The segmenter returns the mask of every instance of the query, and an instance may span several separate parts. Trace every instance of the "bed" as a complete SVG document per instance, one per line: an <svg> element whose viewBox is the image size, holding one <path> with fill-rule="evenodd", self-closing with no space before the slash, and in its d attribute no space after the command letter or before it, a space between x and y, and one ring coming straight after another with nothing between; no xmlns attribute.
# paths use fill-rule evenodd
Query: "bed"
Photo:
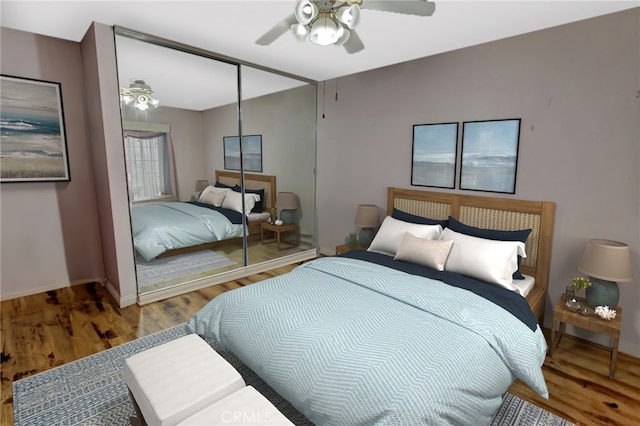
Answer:
<svg viewBox="0 0 640 426"><path fill-rule="evenodd" d="M244 174L245 197L251 198L251 205L256 207L247 216L247 222L242 217L242 199L239 189L242 184L240 173L215 170L215 183L208 190L217 185L226 187L215 189L229 192L230 196L215 205L201 198L188 202L173 202L135 205L131 209L131 221L134 244L137 254L148 261L155 258L176 255L206 249L214 249L224 245L235 244L242 244L245 230L249 241L260 239L261 223L268 219L271 207L275 206L276 188L276 177L271 175Z"/></svg>
<svg viewBox="0 0 640 426"><path fill-rule="evenodd" d="M487 424L501 403L504 394L515 379L520 379L543 397L549 395L541 369L547 346L538 320L544 313L555 205L551 203L389 188L387 216L368 251L353 251L338 256L322 257L302 264L289 273L225 293L212 300L187 322L187 328L235 355L315 425L388 424ZM533 280L525 296L503 285L454 271L457 262L468 268L470 264L486 265L478 274L499 271L497 279L512 278L517 271ZM456 222L475 229L513 233L527 229L525 242L475 237L457 231ZM417 253L421 254L416 262L409 260ZM391 245L395 255L386 252ZM509 264L506 269L493 265Z"/></svg>

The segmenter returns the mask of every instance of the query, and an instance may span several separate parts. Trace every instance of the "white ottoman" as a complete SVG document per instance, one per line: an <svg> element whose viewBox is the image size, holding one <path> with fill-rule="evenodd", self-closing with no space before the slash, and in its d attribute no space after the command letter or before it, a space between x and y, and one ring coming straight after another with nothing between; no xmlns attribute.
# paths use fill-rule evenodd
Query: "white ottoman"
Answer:
<svg viewBox="0 0 640 426"><path fill-rule="evenodd" d="M179 426L203 426L230 425L237 426L250 425L295 426L284 415L261 394L251 386L248 386L222 399L210 406L200 411L179 423Z"/></svg>
<svg viewBox="0 0 640 426"><path fill-rule="evenodd" d="M244 381L239 373L221 356L217 353L201 338L193 333L134 355L126 359L123 374L136 406L136 411L144 417L139 420L151 425L174 425L215 402L245 387Z"/></svg>

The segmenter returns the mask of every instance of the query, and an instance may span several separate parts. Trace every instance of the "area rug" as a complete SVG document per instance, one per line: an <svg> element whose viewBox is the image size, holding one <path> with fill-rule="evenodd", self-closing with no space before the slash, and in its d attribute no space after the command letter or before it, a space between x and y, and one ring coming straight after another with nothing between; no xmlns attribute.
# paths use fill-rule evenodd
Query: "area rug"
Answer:
<svg viewBox="0 0 640 426"><path fill-rule="evenodd" d="M90 425L129 426L136 421L134 411L122 374L123 360L134 354L185 335L184 325L180 325L136 340L13 383L14 424L18 426L37 425ZM527 402L507 392L502 405L492 420L491 426L550 426L572 426L569 422L541 408ZM297 425L311 425L309 421L285 400L231 354L219 351L240 373L247 384L253 386L266 397L286 416Z"/></svg>
<svg viewBox="0 0 640 426"><path fill-rule="evenodd" d="M136 258L136 271L139 288L158 283L232 265L236 264L236 262L220 254L210 250L201 250L201 251L163 258L159 258L146 261L138 255Z"/></svg>

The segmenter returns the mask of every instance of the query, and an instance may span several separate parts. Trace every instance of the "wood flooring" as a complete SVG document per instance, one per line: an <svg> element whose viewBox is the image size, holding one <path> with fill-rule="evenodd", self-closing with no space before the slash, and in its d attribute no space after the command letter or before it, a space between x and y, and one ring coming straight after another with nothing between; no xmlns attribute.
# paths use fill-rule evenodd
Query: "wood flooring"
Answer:
<svg viewBox="0 0 640 426"><path fill-rule="evenodd" d="M154 303L119 308L104 288L96 283L81 285L1 302L1 324L1 385L0 394L1 400L0 425L13 425L12 382L52 368L185 322L210 300L225 291L254 283L290 271L295 264ZM543 369L551 396L548 400L544 400L519 381L512 385L510 392L569 420L579 425L640 425L640 359L623 354L619 354L615 381L608 378L609 354L608 349L565 335L552 359L547 357Z"/></svg>

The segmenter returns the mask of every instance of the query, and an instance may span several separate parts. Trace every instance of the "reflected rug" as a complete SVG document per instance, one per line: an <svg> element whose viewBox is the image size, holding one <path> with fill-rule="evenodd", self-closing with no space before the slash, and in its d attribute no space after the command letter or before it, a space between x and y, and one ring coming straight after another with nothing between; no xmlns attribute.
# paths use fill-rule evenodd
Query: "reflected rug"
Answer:
<svg viewBox="0 0 640 426"><path fill-rule="evenodd" d="M158 258L147 261L140 256L136 256L136 271L139 288L187 276L236 264L236 262L222 255L210 250L201 250L201 251L162 258Z"/></svg>
<svg viewBox="0 0 640 426"><path fill-rule="evenodd" d="M13 382L14 425L18 426L35 425L130 425L136 422L134 409L129 397L127 388L121 373L125 359L134 354L185 335L184 324L159 332L27 378ZM501 406L492 421L491 426L535 426L545 425L572 426L569 422L539 407L507 393ZM311 424L307 419L231 354L219 351L241 374L247 384L253 386L266 397L286 416L297 425L307 425Z"/></svg>

